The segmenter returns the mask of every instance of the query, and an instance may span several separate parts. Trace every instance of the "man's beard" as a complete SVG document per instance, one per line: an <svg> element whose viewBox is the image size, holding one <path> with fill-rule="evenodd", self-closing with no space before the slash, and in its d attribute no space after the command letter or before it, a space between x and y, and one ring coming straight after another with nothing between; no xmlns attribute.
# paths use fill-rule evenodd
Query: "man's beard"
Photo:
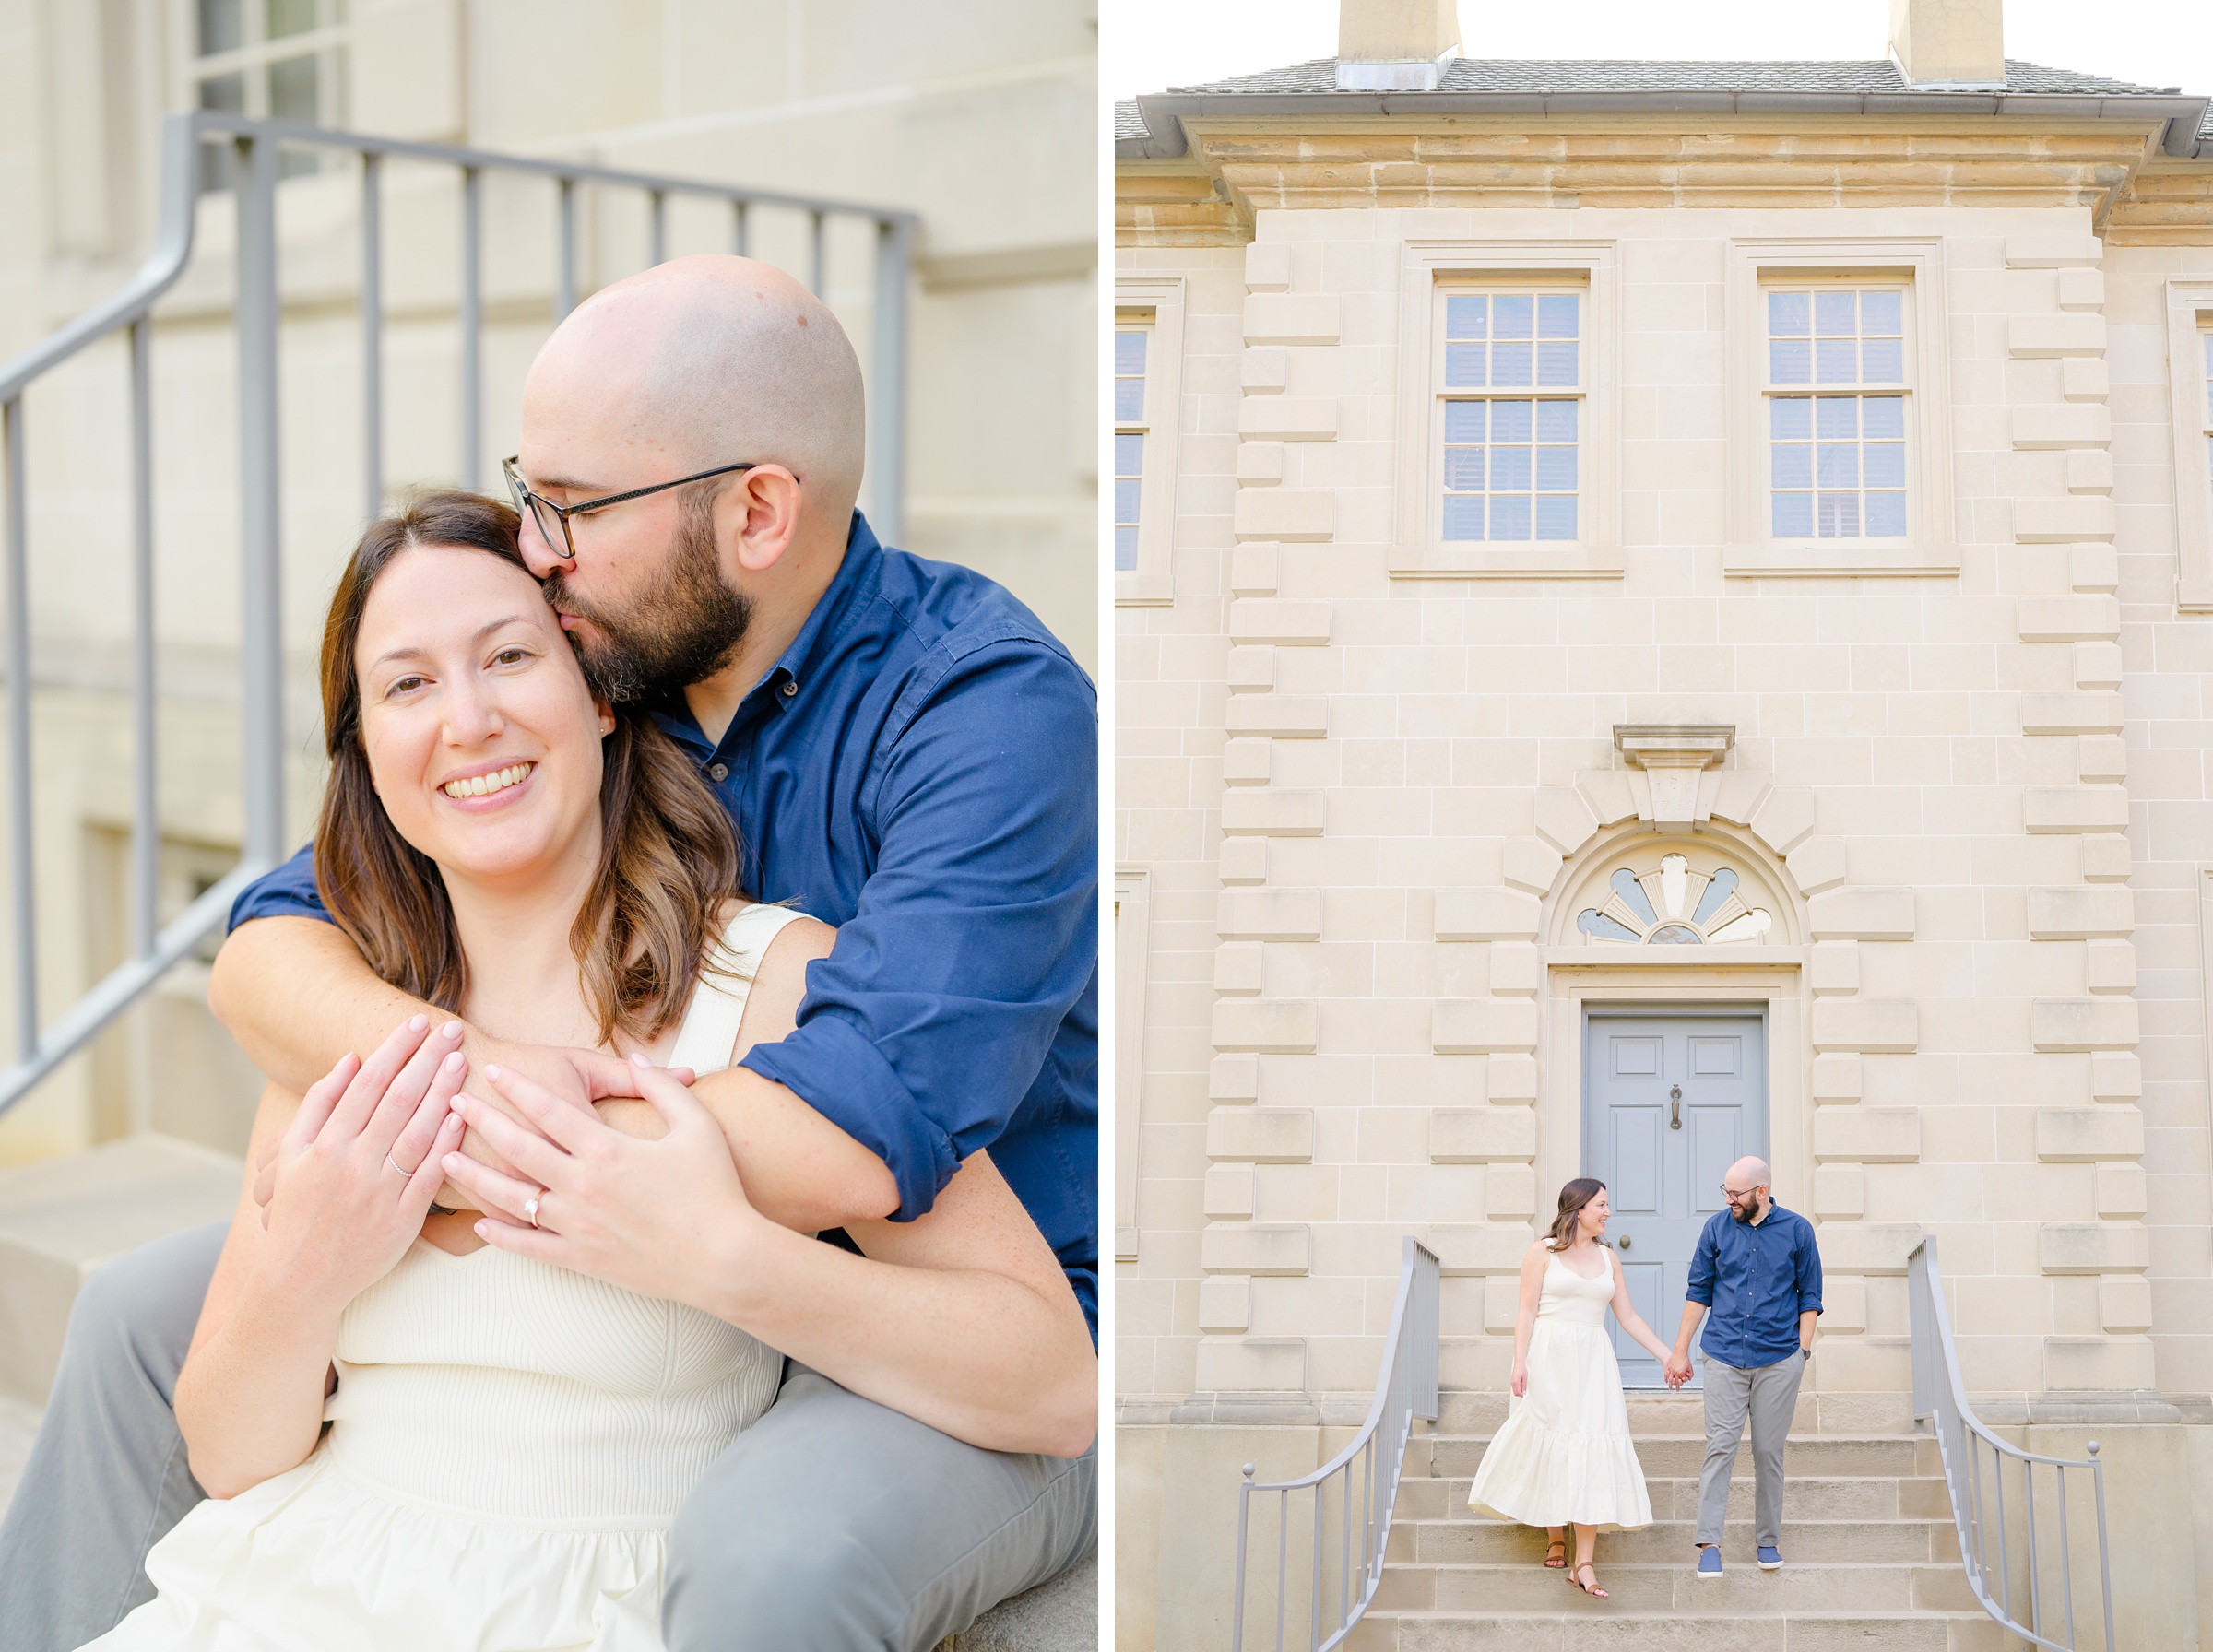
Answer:
<svg viewBox="0 0 2213 1652"><path fill-rule="evenodd" d="M729 586L721 575L713 532L713 494L687 502L666 564L636 599L621 609L604 607L582 598L557 572L543 582L542 590L552 607L590 622L595 632L571 631L588 685L611 703L629 703L669 694L713 676L729 663L748 631L752 600Z"/></svg>
<svg viewBox="0 0 2213 1652"><path fill-rule="evenodd" d="M1731 1207L1733 1220L1741 1224L1749 1224L1757 1213L1756 1205L1750 1201L1733 1203Z"/></svg>

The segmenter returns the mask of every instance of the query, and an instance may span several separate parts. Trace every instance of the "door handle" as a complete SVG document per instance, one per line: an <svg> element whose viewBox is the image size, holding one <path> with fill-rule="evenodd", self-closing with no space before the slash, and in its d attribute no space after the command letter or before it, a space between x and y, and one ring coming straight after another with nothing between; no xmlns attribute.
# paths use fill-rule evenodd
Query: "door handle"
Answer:
<svg viewBox="0 0 2213 1652"><path fill-rule="evenodd" d="M1671 1129L1678 1129L1682 1128L1681 1118L1681 1091L1679 1085L1671 1086Z"/></svg>
<svg viewBox="0 0 2213 1652"><path fill-rule="evenodd" d="M1626 1252L1630 1248L1631 1241L1629 1237L1625 1235L1617 1242L1619 1250Z"/></svg>

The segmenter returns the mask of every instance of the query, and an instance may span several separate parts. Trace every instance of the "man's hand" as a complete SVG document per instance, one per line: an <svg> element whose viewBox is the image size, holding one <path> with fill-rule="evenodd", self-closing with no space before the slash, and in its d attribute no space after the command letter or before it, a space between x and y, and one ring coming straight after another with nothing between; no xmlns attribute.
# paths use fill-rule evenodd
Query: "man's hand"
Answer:
<svg viewBox="0 0 2213 1652"><path fill-rule="evenodd" d="M1670 1388L1680 1388L1692 1376L1692 1363L1687 1354L1678 1350L1671 1354L1664 1363L1663 1369L1666 1382Z"/></svg>

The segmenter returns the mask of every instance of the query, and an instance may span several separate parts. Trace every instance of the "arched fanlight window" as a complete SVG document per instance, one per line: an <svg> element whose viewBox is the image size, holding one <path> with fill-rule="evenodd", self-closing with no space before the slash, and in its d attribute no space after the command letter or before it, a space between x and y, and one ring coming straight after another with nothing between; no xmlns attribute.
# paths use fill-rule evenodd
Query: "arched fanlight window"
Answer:
<svg viewBox="0 0 2213 1652"><path fill-rule="evenodd" d="M1767 909L1747 904L1739 890L1739 873L1726 866L1710 874L1692 868L1682 854L1666 854L1654 869L1640 874L1624 867L1609 879L1610 893L1602 904L1585 909L1578 915L1577 928L1592 941L1648 945L1721 945L1759 942L1768 937L1774 920Z"/></svg>

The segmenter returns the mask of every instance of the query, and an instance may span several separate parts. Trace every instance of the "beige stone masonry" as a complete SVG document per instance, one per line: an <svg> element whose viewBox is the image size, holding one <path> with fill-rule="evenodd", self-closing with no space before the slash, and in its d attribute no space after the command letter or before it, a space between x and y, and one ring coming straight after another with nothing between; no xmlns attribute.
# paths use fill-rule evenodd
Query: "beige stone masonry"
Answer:
<svg viewBox="0 0 2213 1652"><path fill-rule="evenodd" d="M1249 348L1241 358L1239 384L1241 391L1248 396L1280 395L1287 388L1289 353L1282 348Z"/></svg>
<svg viewBox="0 0 2213 1652"><path fill-rule="evenodd" d="M1340 301L1335 296L1257 293L1248 297L1244 310L1243 338L1247 345L1331 345L1337 343L1340 331Z"/></svg>
<svg viewBox="0 0 2213 1652"><path fill-rule="evenodd" d="M1809 1021L1813 1044L1817 1052L1829 1050L1869 1053L1911 1052L1919 1045L1919 1006L1914 999L1822 998L1812 1006Z"/></svg>
<svg viewBox="0 0 2213 1652"><path fill-rule="evenodd" d="M1318 890L1225 890L1217 896L1216 933L1224 938L1312 941L1320 938L1322 920L1322 896Z"/></svg>
<svg viewBox="0 0 2213 1652"><path fill-rule="evenodd" d="M1540 905L1534 898L1517 891L1495 888L1438 891L1435 906L1435 934L1439 940L1466 941L1523 940L1538 934Z"/></svg>
<svg viewBox="0 0 2213 1652"><path fill-rule="evenodd" d="M1234 507L1233 530L1238 538L1288 541L1315 541L1330 539L1334 532L1335 496L1327 490L1247 490L1238 494Z"/></svg>
<svg viewBox="0 0 2213 1652"><path fill-rule="evenodd" d="M1226 833L1292 837L1315 837L1322 835L1326 820L1326 794L1320 791L1238 788L1225 793L1221 805L1222 830Z"/></svg>
<svg viewBox="0 0 2213 1652"><path fill-rule="evenodd" d="M2127 751L2124 740L2119 735L2083 736L2076 742L2077 779L2085 784L2124 782L2127 771Z"/></svg>
<svg viewBox="0 0 2213 1652"><path fill-rule="evenodd" d="M1289 646L1326 646L1331 634L1331 608L1327 602L1246 599L1230 604L1230 637L1236 643L1269 643Z"/></svg>
<svg viewBox="0 0 2213 1652"><path fill-rule="evenodd" d="M1223 775L1225 785L1235 787L1266 785L1272 776L1272 754L1270 741L1262 738L1233 738L1225 743L1223 757Z"/></svg>
<svg viewBox="0 0 2213 1652"><path fill-rule="evenodd" d="M2077 1162L2113 1160L2136 1161L2141 1158L2145 1143L2142 1112L2134 1106L2102 1105L2085 1108L2038 1108L2035 1122L2036 1154L2040 1161L2050 1162Z"/></svg>
<svg viewBox="0 0 2213 1652"><path fill-rule="evenodd" d="M2006 345L2009 355L2018 359L2042 359L2074 357L2103 357L2107 347L2107 324L2101 315L2061 313L2057 314L2015 315L2006 321ZM1249 338L1250 325L1249 306Z"/></svg>
<svg viewBox="0 0 2213 1652"><path fill-rule="evenodd" d="M1923 1229L1918 1223L1880 1223L1861 1221L1822 1232L1820 1240L1825 1273L1832 1269L1840 1274L1877 1277L1904 1275L1910 1253L1923 1236Z"/></svg>
<svg viewBox="0 0 2213 1652"><path fill-rule="evenodd" d="M2095 1205L2098 1215L2104 1219L2141 1218L2148 1210L2146 1180L2141 1164L2101 1162L2095 1172Z"/></svg>
<svg viewBox="0 0 2213 1652"><path fill-rule="evenodd" d="M2124 672L2123 655L2117 643L2082 643L2075 645L2072 652L2074 678L2078 688L2087 690L2117 690L2122 683ZM2089 779L2080 769L2078 747L2078 778Z"/></svg>
<svg viewBox="0 0 2213 1652"><path fill-rule="evenodd" d="M2015 502L2015 538L2021 543L2061 543L2078 540L2111 540L2115 535L2115 518L2112 500L2096 496L2071 496L2056 498L2021 498Z"/></svg>
<svg viewBox="0 0 2213 1652"><path fill-rule="evenodd" d="M1230 555L1230 586L1233 596L1273 596L1279 588L1281 546L1275 543L1258 541L1237 544Z"/></svg>
<svg viewBox="0 0 2213 1652"><path fill-rule="evenodd" d="M1206 1231L1201 1239L1200 1264L1204 1272L1275 1276L1303 1274L1308 1270L1311 1251L1311 1231L1306 1223L1254 1223L1218 1226Z"/></svg>
<svg viewBox="0 0 2213 1652"><path fill-rule="evenodd" d="M1528 1224L1491 1224L1430 1223L1426 1241L1439 1259L1440 1272L1448 1276L1517 1273L1533 1237Z"/></svg>
<svg viewBox="0 0 2213 1652"><path fill-rule="evenodd" d="M2085 980L2088 990L2094 994L2123 994L2134 992L2137 980L2136 948L2130 940L2094 940L2087 943L2085 949Z"/></svg>
<svg viewBox="0 0 2213 1652"><path fill-rule="evenodd" d="M2071 403L2105 402L2110 391L2110 370L2105 360L2095 357L2071 357L2062 361L2062 395L2064 401Z"/></svg>
<svg viewBox="0 0 2213 1652"><path fill-rule="evenodd" d="M1238 430L1241 436L1287 442L1334 442L1338 433L1338 408L1334 398L1271 395L1246 398L1239 407Z"/></svg>
<svg viewBox="0 0 2213 1652"><path fill-rule="evenodd" d="M1527 1162L1536 1152L1536 1115L1533 1107L1498 1105L1475 1108L1443 1108L1431 1113L1429 1127L1429 1159L1437 1163Z"/></svg>
<svg viewBox="0 0 2213 1652"><path fill-rule="evenodd" d="M1296 738L1321 738L1328 732L1329 702L1326 696L1300 696L1272 692L1233 697L1227 708L1226 726L1231 735Z"/></svg>
<svg viewBox="0 0 2213 1652"><path fill-rule="evenodd" d="M1248 1339L1233 1341L1203 1340L1198 1349L1195 1377L1201 1392L1234 1392L1297 1391L1306 1386L1308 1367L1307 1350L1304 1339Z"/></svg>
<svg viewBox="0 0 2213 1652"><path fill-rule="evenodd" d="M1496 940L1489 947L1488 981L1490 991L1496 996L1533 997L1541 990L1544 975L1544 963L1539 950L1533 943Z"/></svg>
<svg viewBox="0 0 2213 1652"><path fill-rule="evenodd" d="M1840 839L1824 837L1808 840L1790 854L1787 865L1801 892L1810 896L1843 884L1848 875L1848 858L1844 844Z"/></svg>
<svg viewBox="0 0 2213 1652"><path fill-rule="evenodd" d="M2018 451L2102 449L2110 444L2112 433L2111 415L2106 406L2092 404L2030 405L2015 408L2011 414L2012 445Z"/></svg>
<svg viewBox="0 0 2213 1652"><path fill-rule="evenodd" d="M2127 838L2117 833L2085 835L2080 845L2082 875L2086 882L2125 882L2130 876L2132 862Z"/></svg>
<svg viewBox="0 0 2213 1652"><path fill-rule="evenodd" d="M2031 735L2067 735L2112 732L2123 727L2123 705L2118 692L2071 692L2041 691L2023 693L2019 699L2022 733Z"/></svg>
<svg viewBox="0 0 2213 1652"><path fill-rule="evenodd" d="M2070 584L2074 592L2111 594L2117 590L2119 576L2118 552L2111 544L2073 546L2069 553Z"/></svg>
<svg viewBox="0 0 2213 1652"><path fill-rule="evenodd" d="M1220 944L1213 954L1213 982L1216 993L1238 996L1257 996L1265 989L1264 950L1260 941Z"/></svg>
<svg viewBox="0 0 2213 1652"><path fill-rule="evenodd" d="M1243 1276L1219 1276L1204 1279L1199 1288L1198 1322L1201 1332L1240 1332L1249 1324L1250 1280Z"/></svg>
<svg viewBox="0 0 2213 1652"><path fill-rule="evenodd" d="M2140 1272L2149 1265L2148 1233L2140 1223L2042 1222L2038 1229L2039 1258L2043 1274L2065 1275Z"/></svg>
<svg viewBox="0 0 2213 1652"><path fill-rule="evenodd" d="M1864 1218L1865 1207L1865 1174L1857 1163L1825 1163L1817 1165L1814 1174L1814 1212L1818 1221L1856 1221ZM1826 1312L1821 1322L1824 1331L1835 1328ZM1825 1306L1828 1300L1825 1278Z"/></svg>
<svg viewBox="0 0 2213 1652"><path fill-rule="evenodd" d="M2098 1102L2136 1102L2142 1095L2141 1059L2131 1051L2098 1051L2091 1057L2091 1093Z"/></svg>
<svg viewBox="0 0 2213 1652"><path fill-rule="evenodd" d="M2019 600L2017 615L2021 639L2026 642L2051 643L2112 639L2119 635L2121 620L2119 601L2111 596L2075 595L2067 596L2025 596Z"/></svg>
<svg viewBox="0 0 2213 1652"><path fill-rule="evenodd" d="M2104 247L2098 238L2087 236L2007 236L2003 246L2006 265L2012 268L2062 268L2099 266L2102 261Z"/></svg>
<svg viewBox="0 0 2213 1652"><path fill-rule="evenodd" d="M2132 998L2038 998L2030 1001L2030 1039L2033 1049L2044 1052L2068 1052L2131 1049L2138 1039L2137 1006Z"/></svg>
<svg viewBox="0 0 2213 1652"><path fill-rule="evenodd" d="M2099 1300L2101 1328L2110 1333L2139 1333L2148 1331L2152 1325L2152 1297L2149 1281L2139 1275L2108 1274L2100 1279Z"/></svg>
<svg viewBox="0 0 2213 1652"><path fill-rule="evenodd" d="M1837 1104L1859 1101L1864 1093L1864 1068L1858 1054L1824 1053L1816 1056L1811 1066L1810 1093L1817 1103Z"/></svg>
<svg viewBox="0 0 2213 1652"><path fill-rule="evenodd" d="M1272 1162L1310 1162L1315 1144L1315 1119L1311 1110L1229 1106L1213 1109L1208 1115L1206 1150L1212 1159Z"/></svg>
<svg viewBox="0 0 2213 1652"><path fill-rule="evenodd" d="M1535 1002L1524 999L1472 999L1441 1001L1433 1006L1432 1047L1437 1054L1484 1054L1533 1049L1537 1042L1538 1014Z"/></svg>
<svg viewBox="0 0 2213 1652"><path fill-rule="evenodd" d="M1266 691L1274 685L1274 650L1271 645L1232 646L1227 655L1225 670L1225 685L1231 693Z"/></svg>
<svg viewBox="0 0 2213 1652"><path fill-rule="evenodd" d="M1286 471L1286 455L1284 443L1276 442L1247 442L1238 450L1236 466L1236 478L1240 486L1275 486L1283 483Z"/></svg>
<svg viewBox="0 0 2213 1652"><path fill-rule="evenodd" d="M1852 939L1818 941L1811 949L1808 966L1808 986L1817 997L1854 994L1859 990L1861 976L1858 943Z"/></svg>
<svg viewBox="0 0 2213 1652"><path fill-rule="evenodd" d="M1287 243L1254 242L1244 250L1244 284L1249 293L1285 292L1292 285L1292 249Z"/></svg>
<svg viewBox="0 0 2213 1652"><path fill-rule="evenodd" d="M1541 896L1548 892L1557 877L1562 857L1554 846L1540 838L1517 838L1507 840L1502 856L1502 879L1512 890Z"/></svg>
<svg viewBox="0 0 2213 1652"><path fill-rule="evenodd" d="M2133 932L2135 922L2133 893L2126 888L2065 886L2030 889L2028 893L2029 926L2031 938L2041 940L2124 937Z"/></svg>
<svg viewBox="0 0 2213 1652"><path fill-rule="evenodd" d="M1883 1108L1862 1105L1846 1107L1826 1107L1817 1111L1813 1121L1813 1153L1817 1160L1847 1160L1864 1162L1909 1162L1919 1158L1921 1151L1921 1119L1918 1108Z"/></svg>
<svg viewBox="0 0 2213 1652"><path fill-rule="evenodd" d="M1527 1055L1494 1054L1488 1062L1486 1094L1493 1103L1534 1103L1539 1097L1538 1068L1533 1056Z"/></svg>
<svg viewBox="0 0 2213 1652"><path fill-rule="evenodd" d="M1746 824L1767 844L1778 854L1787 856L1813 833L1815 821L1813 792L1804 788L1775 788L1768 792Z"/></svg>
<svg viewBox="0 0 2213 1652"><path fill-rule="evenodd" d="M1831 891L1808 900L1807 926L1817 940L1845 939L1901 941L1913 939L1915 930L1915 894L1911 889L1863 886Z"/></svg>
<svg viewBox="0 0 2213 1652"><path fill-rule="evenodd" d="M1312 1053L1319 1034L1319 1010L1314 1002L1304 1000L1258 998L1217 1000L1213 1009L1212 1044L1217 1050L1278 1053Z"/></svg>
<svg viewBox="0 0 2213 1652"><path fill-rule="evenodd" d="M2024 815L2027 830L2031 833L2119 832L2128 825L2127 793L2121 785L2100 785L2030 787L2024 789Z"/></svg>
<svg viewBox="0 0 2213 1652"><path fill-rule="evenodd" d="M2061 269L2056 280L2056 301L2062 312L2098 312L2102 310L2105 301L2105 280L2101 271L2095 268Z"/></svg>
<svg viewBox="0 0 2213 1652"><path fill-rule="evenodd" d="M2114 485L2114 463L2110 452L2091 449L2079 449L2067 452L2065 463L2065 485L2070 494L2111 494Z"/></svg>

